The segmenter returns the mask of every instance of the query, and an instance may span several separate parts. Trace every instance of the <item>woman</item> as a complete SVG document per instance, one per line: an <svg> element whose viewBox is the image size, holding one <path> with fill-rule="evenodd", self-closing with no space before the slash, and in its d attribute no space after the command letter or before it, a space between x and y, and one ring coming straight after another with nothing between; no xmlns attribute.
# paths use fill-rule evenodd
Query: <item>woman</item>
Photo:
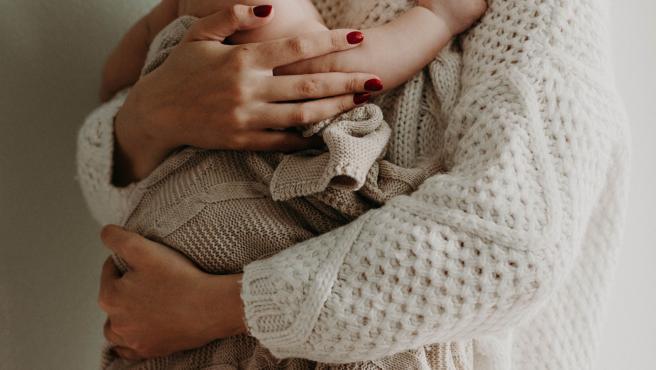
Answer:
<svg viewBox="0 0 656 370"><path fill-rule="evenodd" d="M605 38L598 30L603 28L603 9L593 0L572 2L516 0L490 1L487 15L462 41L462 68L446 69L431 76L440 105L429 113L442 116L443 124L428 143L417 137L396 144L391 153L410 161L422 154L415 147L438 146L446 172L427 180L419 191L409 197L401 197L338 230L300 244L270 258L247 266L242 276L208 276L165 247L113 227L103 229L104 244L124 258L133 269L121 278L109 261L104 265L100 301L109 318L104 333L126 358L154 357L194 347L247 330L278 357L296 357L331 363L371 360L437 342L473 342L473 369L586 369L592 366L603 302L619 241L626 177L626 130L624 116L612 88ZM142 80L129 92L100 109L104 115L116 116L116 175L133 174L159 160L171 148L152 145L140 116L157 116L160 123L180 109L201 113L210 108L222 131L214 137L209 127L191 131L172 125L162 132L175 144L195 145L216 138L211 147L237 149L293 149L301 143L276 135L257 135L261 140L250 141L219 101L202 108L194 105L191 97L186 106L162 105L170 95L194 96L164 78ZM91 118L80 135L80 178L95 215L102 223L113 222L113 210L126 204L124 188L112 188L113 125ZM195 85L210 92L217 82L231 89L244 88L221 68L203 70L202 61L208 58L229 63L239 62L244 72L253 69L263 47L255 47L252 57L233 60L226 45L224 54L208 56L189 48L178 51L189 61L165 67L178 69L170 77L184 75L199 79ZM363 67L341 63L337 53L296 67L303 72L321 72L339 66L344 73ZM378 60L376 53L389 46L382 40L368 44L369 61Z"/></svg>

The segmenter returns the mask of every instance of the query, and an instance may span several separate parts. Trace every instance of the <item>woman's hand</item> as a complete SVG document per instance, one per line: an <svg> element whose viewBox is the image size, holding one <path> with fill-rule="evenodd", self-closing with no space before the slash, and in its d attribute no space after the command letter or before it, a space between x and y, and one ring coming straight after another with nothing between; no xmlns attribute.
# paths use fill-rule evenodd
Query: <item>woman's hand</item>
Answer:
<svg viewBox="0 0 656 370"><path fill-rule="evenodd" d="M129 359L149 358L163 356L180 351L199 347L212 341L246 332L240 289L241 275L231 275L217 276L204 273L183 256L171 249L115 226L108 226L103 229L101 237L106 246L121 257L131 268L122 277L110 257L104 263L99 296L99 306L109 315L103 331L106 339L114 345L114 350L122 357Z"/></svg>
<svg viewBox="0 0 656 370"><path fill-rule="evenodd" d="M284 131L285 129L318 121L338 114L366 101L366 83L378 77L368 73L328 73L298 76L273 76L272 70L276 67L319 56L356 47L363 42L363 34L352 30L339 30L314 33L292 38L253 44L231 46L208 40L222 40L245 25L252 26L255 16L249 11L234 11L238 6L229 8L202 19L192 27L186 41L178 46L158 69L141 79L131 91L115 122L117 145L119 172L128 176L117 183L137 180L147 176L174 149L187 145L207 149L270 151L293 151L318 145L316 141L301 138L299 134Z"/></svg>

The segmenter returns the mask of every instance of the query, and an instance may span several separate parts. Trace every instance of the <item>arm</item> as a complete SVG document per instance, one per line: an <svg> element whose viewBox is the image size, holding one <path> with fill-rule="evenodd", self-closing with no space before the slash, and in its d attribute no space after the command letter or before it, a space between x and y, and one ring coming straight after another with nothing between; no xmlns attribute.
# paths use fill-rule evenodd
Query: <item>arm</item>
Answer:
<svg viewBox="0 0 656 370"><path fill-rule="evenodd" d="M476 338L514 327L537 311L566 275L586 228L586 217L594 206L620 152L624 136L619 124L623 121L611 87L604 85L605 73L598 60L604 45L597 39L576 63L568 54L580 49L571 36L582 30L562 19L551 19L559 5L555 2L539 13L543 18L519 18L523 22L533 22L541 27L498 23L506 14L501 1L465 39L462 91L452 86L461 99L450 113L447 143L450 147L448 172L428 179L417 193L397 199L342 228L287 249L276 256L250 264L244 269L242 295L249 332L278 358L297 357L324 362L350 362L378 358L431 343ZM518 31L517 39L522 41L513 57L501 62L493 56L509 56L505 44L485 41L502 30L506 35ZM582 18L592 19L599 6L595 1L584 1Z"/></svg>
<svg viewBox="0 0 656 370"><path fill-rule="evenodd" d="M178 16L178 0L162 0L159 4L132 26L109 56L103 69L100 93L101 101L106 102L117 92L135 83L139 78L150 44L157 33Z"/></svg>
<svg viewBox="0 0 656 370"><path fill-rule="evenodd" d="M210 36L215 39L225 38L238 29L250 29L266 24L268 19L254 16L251 7L236 6L227 8L201 20L195 24L187 42L175 48L164 64L155 71L138 81L136 85L95 110L86 120L79 133L77 158L78 180L93 215L101 224L119 223L137 185L132 183L146 176L170 150L183 145L220 149L279 151L302 149L317 145L316 141L305 139L294 133L268 130L317 121L335 115L356 105L354 94L366 91L365 82L376 77L365 73L344 73L309 76L272 77L270 62L310 58L319 54L359 46L347 43L346 34L355 31L341 30L308 35L303 38L252 44L248 48L223 45L217 42L196 41ZM313 47L300 51L294 47L299 41ZM277 101L300 101L280 105ZM235 69L244 72L235 75ZM239 23L229 22L239 18Z"/></svg>
<svg viewBox="0 0 656 370"><path fill-rule="evenodd" d="M212 14L226 6L240 4L253 6L266 4L281 8L290 5L284 0L235 0L218 2L214 0L161 0L151 11L130 28L109 56L103 69L100 95L101 101L106 102L117 92L135 83L139 78L151 43L155 37L161 30L180 16L189 15L201 18ZM274 32L281 27L280 22L274 21L265 30L252 32ZM252 7L253 13L263 18L269 16L267 12L263 13ZM245 24L243 29L249 29Z"/></svg>
<svg viewBox="0 0 656 370"><path fill-rule="evenodd" d="M394 20L380 27L364 30L367 41L361 48L328 55L276 69L275 73L283 75L288 74L318 73L325 72L357 72L365 69L379 76L385 83L385 90L390 90L404 83L431 62L456 35L470 26L482 15L486 8L486 3L482 0L461 0L441 1L431 0L418 2L424 5L412 8Z"/></svg>

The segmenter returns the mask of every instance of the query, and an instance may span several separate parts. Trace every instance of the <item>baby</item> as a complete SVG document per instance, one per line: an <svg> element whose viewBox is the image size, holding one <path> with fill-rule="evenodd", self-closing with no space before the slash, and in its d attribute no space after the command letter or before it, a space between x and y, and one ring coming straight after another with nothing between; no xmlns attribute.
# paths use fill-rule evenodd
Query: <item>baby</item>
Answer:
<svg viewBox="0 0 656 370"><path fill-rule="evenodd" d="M428 177L440 170L429 163L407 169L383 158L392 132L378 106L369 103L334 118L304 128L305 136L320 135L326 144L327 150L289 154L202 150L189 147L174 153L147 178L140 183L132 208L123 221L126 228L176 249L187 256L205 271L216 274L238 273L250 262L267 257L293 245L343 225L394 197L412 192ZM178 365L187 368L202 368L219 365L250 369L277 368L279 363L253 337L239 336L216 341L198 349L135 365L114 357L109 348L105 353L104 368L124 368L165 369ZM302 33L327 29L310 0L272 0L276 13L274 21L260 29L235 34L227 42L241 44L292 36ZM146 60L137 62L146 74L166 59L171 41L180 42L196 18L182 17L167 27L153 40ZM423 29L417 23L426 20L426 8L413 7L408 1L397 1L404 14L389 14L390 22L381 26L408 31ZM145 51L125 55L133 44L132 37L151 37L136 26L113 55L124 55L122 68L112 67L111 59L107 71L122 70L127 73ZM402 58L389 62L418 67L410 73L417 73L426 63L425 52L403 53ZM310 360L295 359L284 362L286 368L312 368ZM450 35L416 35L438 41L451 38ZM259 5L259 0L239 0L240 4ZM116 81L129 81L132 77L118 73ZM270 8L265 7L255 10L265 17ZM432 59L443 45L428 51ZM116 258L117 264L124 270L130 268ZM444 3L453 5L462 2L445 0ZM150 14L156 18L161 8Z"/></svg>

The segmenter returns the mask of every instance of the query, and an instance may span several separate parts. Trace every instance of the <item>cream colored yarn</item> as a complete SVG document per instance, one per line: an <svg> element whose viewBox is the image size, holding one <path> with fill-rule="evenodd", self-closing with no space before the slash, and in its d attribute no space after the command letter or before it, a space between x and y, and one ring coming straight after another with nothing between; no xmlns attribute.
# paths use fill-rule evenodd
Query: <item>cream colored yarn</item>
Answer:
<svg viewBox="0 0 656 370"><path fill-rule="evenodd" d="M628 153L626 117L614 89L608 46L605 3L597 0L490 0L488 13L461 41L462 50L448 49L420 75L379 103L393 132L386 160L408 168L435 154L445 171L426 180L413 195L397 197L348 225L296 245L266 259L246 265L242 294L252 335L277 358L300 357L326 363L370 361L438 341L443 343L473 340L473 369L478 370L536 369L561 370L593 369L606 297L619 248L624 213ZM120 190L111 186L112 118L125 97L121 96L98 109L86 120L79 137L79 179L93 214L101 223L120 221L138 184ZM369 0L315 1L331 27L349 6L373 5ZM348 14L347 18L370 19L371 14Z"/></svg>

